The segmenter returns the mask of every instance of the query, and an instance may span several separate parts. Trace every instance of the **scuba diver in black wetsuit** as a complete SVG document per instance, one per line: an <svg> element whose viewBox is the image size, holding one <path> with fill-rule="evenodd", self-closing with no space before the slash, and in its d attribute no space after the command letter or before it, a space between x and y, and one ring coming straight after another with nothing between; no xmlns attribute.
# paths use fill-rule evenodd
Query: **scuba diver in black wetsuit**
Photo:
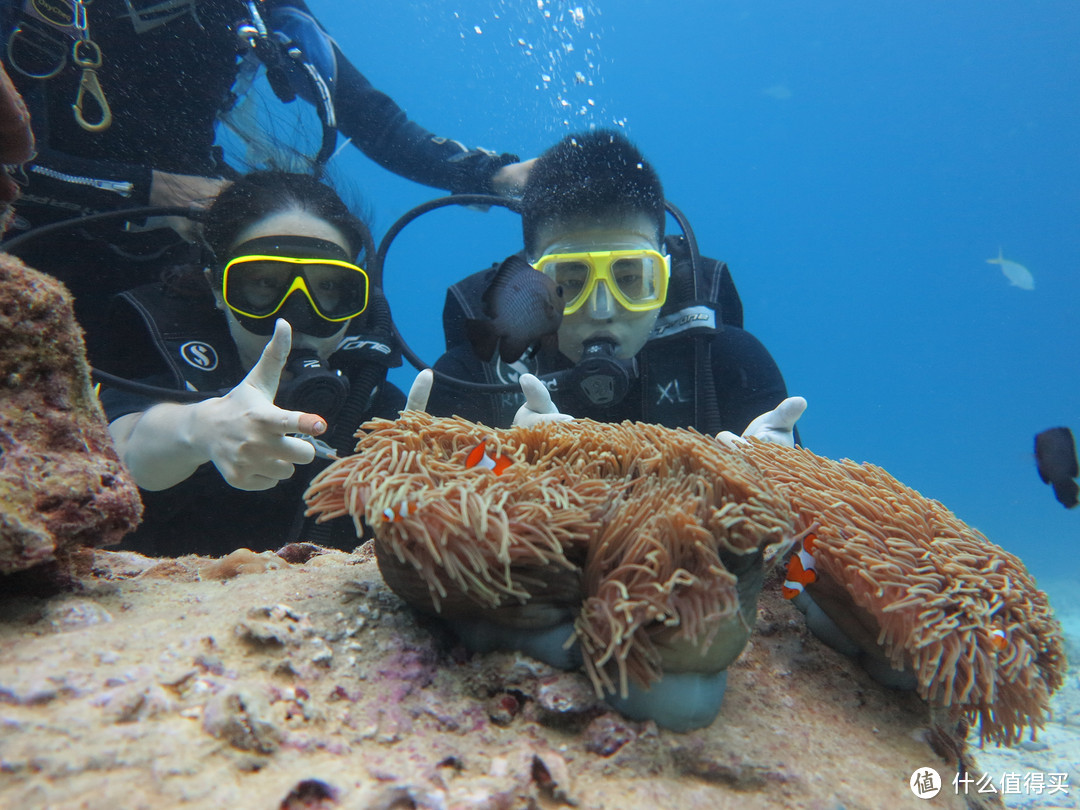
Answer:
<svg viewBox="0 0 1080 810"><path fill-rule="evenodd" d="M237 101L238 80L263 64L275 93L285 102L298 96L314 104L324 127L322 145L313 162L317 168L331 155L338 131L379 164L413 181L457 192L510 193L522 185L530 165L509 154L498 155L438 137L408 119L396 103L369 83L311 16L303 0L8 0L0 10L6 67L30 109L38 153L19 173L22 194L16 224L7 237L52 221L96 212L149 205L203 205L235 174L214 145L216 121ZM105 297L154 278L162 267L190 262L195 256L191 220L179 219L84 229L26 243L18 253L29 264L61 278L75 294L77 315L88 333L92 361L95 357Z"/></svg>
<svg viewBox="0 0 1080 810"><path fill-rule="evenodd" d="M562 438L574 439L574 418L695 428L737 448L743 436L790 446L796 443L795 424L807 404L801 397L787 398L784 380L766 348L742 327L741 304L725 264L699 256L690 224L665 200L659 178L635 147L618 132L597 131L569 136L537 158L520 204L524 239L523 259L507 260L450 288L443 314L448 351L414 383L411 401L421 380L433 381L426 409L437 416L457 415L494 426L538 427L549 421L567 421L567 428L541 434L544 460L556 458ZM728 664L697 646L693 652L663 653L659 643L653 653L665 663L661 677L645 688L632 676L603 698L627 717L681 731L704 727L715 720L725 694ZM466 646L477 651L520 650L564 669L581 664L576 608L552 612L526 629L482 617L449 624ZM734 578L742 624L724 642L734 657L748 638L767 567L761 552L741 553L717 537L717 562ZM632 552L618 551L601 532L601 548L589 547L589 559L606 556L584 576L582 612L620 572L634 568ZM634 546L643 555L673 555L675 568L685 551L664 546L664 531L647 522L641 535L653 543ZM653 469L652 459L641 464L627 458L626 479L612 490L614 498L635 499L637 482ZM670 209L684 231L683 237L664 239L665 209ZM624 588L615 601L627 605L645 604ZM562 319L546 319L549 308L559 301ZM650 614L643 622L668 623L669 615ZM532 345L520 358L514 358L527 336ZM503 384L517 381L525 399ZM398 224L383 239L383 257Z"/></svg>
<svg viewBox="0 0 1080 810"><path fill-rule="evenodd" d="M629 419L729 435L744 433L789 444L795 441L794 425L806 404L799 396L788 400L782 375L765 347L742 327L742 306L725 263L699 256L692 234L664 239L665 201L659 178L637 149L618 132L597 131L567 137L536 160L520 203L526 260L560 286L566 303L555 349L541 349L510 363L480 360L464 335L465 320L483 318L481 299L495 273L495 268L470 276L450 289L443 317L448 350L434 366L436 372L474 383L521 383L526 403L518 393L480 393L436 380L427 409L435 415L458 415L498 427L573 416L611 422ZM550 392L535 376L561 372Z"/></svg>
<svg viewBox="0 0 1080 810"><path fill-rule="evenodd" d="M179 404L108 387L100 395L118 453L143 493L144 522L123 545L151 555L224 554L240 546L272 550L298 538L352 549L358 541L350 519L315 526L304 521L302 493L325 459L352 451L356 427L373 416L395 417L406 401L400 390L385 381L388 367L400 361L390 347L392 334L387 305L363 268L374 252L369 233L331 189L307 175L259 171L237 180L219 195L206 214L205 237L213 253L206 270L168 283L144 285L119 295L109 321L115 363L126 376L155 386L220 394L195 403Z"/></svg>

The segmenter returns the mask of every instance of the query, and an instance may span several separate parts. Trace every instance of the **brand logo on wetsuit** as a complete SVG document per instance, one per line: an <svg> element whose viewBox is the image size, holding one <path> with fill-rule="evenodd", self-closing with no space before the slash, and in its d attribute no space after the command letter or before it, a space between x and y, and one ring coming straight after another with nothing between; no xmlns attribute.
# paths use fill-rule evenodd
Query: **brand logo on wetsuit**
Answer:
<svg viewBox="0 0 1080 810"><path fill-rule="evenodd" d="M392 350L389 346L380 342L362 338L348 337L341 342L337 348L340 351L354 351L364 349L368 349L382 354L389 355Z"/></svg>
<svg viewBox="0 0 1080 810"><path fill-rule="evenodd" d="M673 335L695 328L707 327L714 330L716 326L716 319L715 312L706 306L698 305L688 307L658 318L649 337L650 340Z"/></svg>
<svg viewBox="0 0 1080 810"><path fill-rule="evenodd" d="M200 341L189 341L181 346L179 351L182 359L190 365L202 371L211 371L217 368L218 362L218 356L215 349L208 344Z"/></svg>

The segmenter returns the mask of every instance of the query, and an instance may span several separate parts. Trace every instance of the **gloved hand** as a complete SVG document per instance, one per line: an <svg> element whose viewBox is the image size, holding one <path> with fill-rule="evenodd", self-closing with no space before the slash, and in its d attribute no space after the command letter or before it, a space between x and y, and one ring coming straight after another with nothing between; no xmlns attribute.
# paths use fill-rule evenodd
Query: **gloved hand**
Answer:
<svg viewBox="0 0 1080 810"><path fill-rule="evenodd" d="M267 489L292 476L295 464L309 464L314 458L315 451L311 444L287 434L299 433L317 436L326 431L326 422L319 415L281 409L273 404L282 372L291 349L291 328L287 322L278 319L273 336L256 364L241 383L224 396L198 403L193 407L199 411L192 423L194 441L205 448L206 455L231 486L246 490Z"/></svg>
<svg viewBox="0 0 1080 810"><path fill-rule="evenodd" d="M326 429L326 421L316 414L284 410L272 404L291 345L291 328L285 320L278 320L272 337L255 366L241 382L226 395L187 405L168 403L157 405L145 412L121 417L109 425L119 453L139 486L153 490L166 489L188 478L200 465L210 460L230 485L243 490L267 490L293 474L295 464L311 463L316 451L310 443L287 434L321 435Z"/></svg>
<svg viewBox="0 0 1080 810"><path fill-rule="evenodd" d="M433 383L433 372L430 368L419 371L410 388L404 410L426 411L429 398Z"/></svg>
<svg viewBox="0 0 1080 810"><path fill-rule="evenodd" d="M570 421L574 418L567 414L560 413L552 401L548 389L535 375L525 373L520 376L519 381L526 400L516 413L512 423L515 426L533 427L547 421Z"/></svg>
<svg viewBox="0 0 1080 810"><path fill-rule="evenodd" d="M794 426L807 407L807 401L801 396L785 398L776 408L757 417L747 426L741 437L729 431L722 431L715 438L732 447L738 442L748 438L756 438L764 442L780 444L789 447L794 447Z"/></svg>

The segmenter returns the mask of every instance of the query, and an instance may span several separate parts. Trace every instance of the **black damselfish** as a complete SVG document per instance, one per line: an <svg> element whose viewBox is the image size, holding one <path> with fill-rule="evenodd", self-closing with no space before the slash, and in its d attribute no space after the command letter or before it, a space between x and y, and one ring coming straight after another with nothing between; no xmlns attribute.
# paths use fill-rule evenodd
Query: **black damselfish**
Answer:
<svg viewBox="0 0 1080 810"><path fill-rule="evenodd" d="M482 298L486 319L466 319L465 326L466 334L476 355L486 362L492 361L497 351L504 362L510 363L520 358L529 348L542 341L554 342L563 317L564 303L562 289L544 273L538 271L518 255L512 255L501 264Z"/></svg>
<svg viewBox="0 0 1080 810"><path fill-rule="evenodd" d="M1035 453L1038 472L1042 481L1051 485L1057 500L1067 508L1076 507L1080 501L1080 487L1074 479L1080 474L1074 437L1070 429L1066 427L1055 427L1037 434L1035 438Z"/></svg>

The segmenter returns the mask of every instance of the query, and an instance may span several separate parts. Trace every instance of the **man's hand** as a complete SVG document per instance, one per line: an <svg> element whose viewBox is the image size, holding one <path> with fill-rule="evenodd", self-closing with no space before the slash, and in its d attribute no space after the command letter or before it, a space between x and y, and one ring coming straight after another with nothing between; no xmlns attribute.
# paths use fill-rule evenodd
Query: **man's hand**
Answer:
<svg viewBox="0 0 1080 810"><path fill-rule="evenodd" d="M433 383L433 372L430 368L419 371L409 391L405 410L426 411Z"/></svg>
<svg viewBox="0 0 1080 810"><path fill-rule="evenodd" d="M794 426L807 407L807 401L801 396L785 398L776 408L757 417L749 424L740 437L729 431L723 431L716 436L717 440L721 441L730 446L734 446L738 442L748 438L756 438L764 442L780 444L789 447L794 447Z"/></svg>
<svg viewBox="0 0 1080 810"><path fill-rule="evenodd" d="M525 373L520 376L519 381L526 399L525 403L517 411L513 420L513 426L533 427L544 422L553 421L570 421L574 418L567 414L560 413L552 401L549 390L535 375Z"/></svg>

